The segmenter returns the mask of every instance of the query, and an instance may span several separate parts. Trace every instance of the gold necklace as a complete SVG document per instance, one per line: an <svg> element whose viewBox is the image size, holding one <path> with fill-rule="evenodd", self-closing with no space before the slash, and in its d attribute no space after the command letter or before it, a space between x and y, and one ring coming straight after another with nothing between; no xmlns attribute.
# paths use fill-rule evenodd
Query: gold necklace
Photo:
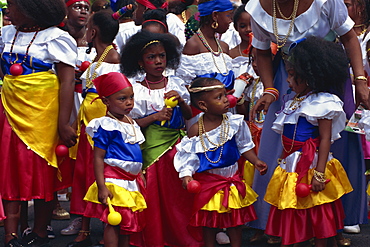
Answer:
<svg viewBox="0 0 370 247"><path fill-rule="evenodd" d="M249 55L244 55L241 50L241 44L238 45L239 49L239 52L241 56L245 57L249 57Z"/></svg>
<svg viewBox="0 0 370 247"><path fill-rule="evenodd" d="M285 16L282 12L278 3L277 1L276 4L276 5L279 13L282 18L286 20L290 20L294 17L293 16L294 11L292 11L291 15L288 17ZM295 0L294 5L294 7L297 1L298 3L298 0Z"/></svg>
<svg viewBox="0 0 370 247"><path fill-rule="evenodd" d="M186 10L184 10L181 14L183 24L184 23L188 22L187 21L186 14Z"/></svg>
<svg viewBox="0 0 370 247"><path fill-rule="evenodd" d="M218 163L221 159L223 151L224 145L228 140L228 135L230 127L230 125L228 117L226 114L223 114L223 119L221 125L220 138L219 136L220 142L221 143L213 143L209 138L206 132L203 119L203 114L199 119L199 123L198 128L199 134L199 138L204 151L205 156L208 161L212 163ZM220 151L220 155L216 161L211 160L208 156L207 153L209 151L215 151L220 147L221 147ZM208 142L209 142L216 147L214 148L208 148L206 147L203 135L207 138Z"/></svg>
<svg viewBox="0 0 370 247"><path fill-rule="evenodd" d="M360 36L366 32L367 30L366 25L363 29L357 36Z"/></svg>
<svg viewBox="0 0 370 247"><path fill-rule="evenodd" d="M87 88L91 88L93 84L93 82L92 82L97 76L97 70L101 65L104 60L111 49L113 49L113 45L108 45L110 46L107 46L102 54L98 60L94 69L94 71L90 78L90 74L91 68L92 66L90 65L87 70L86 81L86 86ZM95 62L96 58L96 56L94 60Z"/></svg>
<svg viewBox="0 0 370 247"><path fill-rule="evenodd" d="M260 81L260 77L259 76L256 80L254 85L253 86L251 96L250 98L251 100L249 108L250 113L251 112L253 107L254 107L255 103L255 101L254 100L257 88L258 85ZM255 121L257 123L262 123L264 122L263 115L263 111L259 112L257 116L252 120Z"/></svg>
<svg viewBox="0 0 370 247"><path fill-rule="evenodd" d="M294 98L293 99L293 100L290 105L289 108L291 108L292 111L293 109L293 111L297 109L301 106L301 102L305 99L311 94L309 93L305 95L301 97L300 98L298 93ZM297 102L297 106L296 104Z"/></svg>
<svg viewBox="0 0 370 247"><path fill-rule="evenodd" d="M295 0L294 5L293 11L291 16L291 20L288 31L285 37L284 38L280 38L278 34L278 31L276 17L276 0L273 0L273 32L275 36L278 49L284 47L287 41L289 36L291 33L293 29L296 16L299 3L299 0Z"/></svg>
<svg viewBox="0 0 370 247"><path fill-rule="evenodd" d="M131 126L132 126L133 132L134 134L133 135L128 132L125 134L128 134L130 136L135 137L135 141L131 142L129 141L130 144L135 144L137 143L137 139L136 130L134 124L131 120L130 118L125 115L124 116L128 121ZM108 116L109 116L117 121L118 121L118 123L122 126L123 126L122 121L121 121L117 118L111 113L108 110L107 112Z"/></svg>
<svg viewBox="0 0 370 247"><path fill-rule="evenodd" d="M281 135L281 143L283 148L285 152L289 154L292 151L294 147L294 145L296 133L298 122L295 125L295 127L293 136L291 145L289 150L286 150L283 142L283 135Z"/></svg>

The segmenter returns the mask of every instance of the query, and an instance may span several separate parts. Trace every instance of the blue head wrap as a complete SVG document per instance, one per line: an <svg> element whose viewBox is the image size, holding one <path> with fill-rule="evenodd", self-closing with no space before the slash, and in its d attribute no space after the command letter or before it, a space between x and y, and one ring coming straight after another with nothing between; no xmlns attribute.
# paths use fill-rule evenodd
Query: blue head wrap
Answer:
<svg viewBox="0 0 370 247"><path fill-rule="evenodd" d="M233 6L230 0L211 0L211 1L199 4L198 6L198 10L200 14L200 16L204 16L211 15L213 11L214 12L223 12L231 10L233 10Z"/></svg>

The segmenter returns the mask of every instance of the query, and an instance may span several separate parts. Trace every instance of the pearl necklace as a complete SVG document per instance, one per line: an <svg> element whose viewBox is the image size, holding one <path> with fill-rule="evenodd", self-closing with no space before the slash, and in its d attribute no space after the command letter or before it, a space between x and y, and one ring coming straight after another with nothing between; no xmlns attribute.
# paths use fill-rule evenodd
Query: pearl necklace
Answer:
<svg viewBox="0 0 370 247"><path fill-rule="evenodd" d="M276 0L273 0L273 32L275 36L278 49L284 47L287 41L289 36L291 33L293 29L296 16L298 8L299 2L299 0L295 0L294 3L293 11L289 19L291 19L291 20L288 31L285 37L284 38L280 38L278 34L278 31L276 17L276 4L277 6Z"/></svg>
<svg viewBox="0 0 370 247"><path fill-rule="evenodd" d="M134 134L133 135L128 132L125 133L130 136L135 137L135 141L131 142L130 140L129 143L131 144L135 144L137 143L137 139L136 130L134 124L131 120L130 118L125 115L124 116L128 121L131 126L132 126L133 132ZM117 118L111 113L108 111L107 110L107 115L114 119L123 127L122 121L121 121Z"/></svg>
<svg viewBox="0 0 370 247"><path fill-rule="evenodd" d="M219 136L220 143L215 143L210 140L205 129L203 118L204 115L200 116L199 120L198 121L198 133L200 141L204 151L205 156L208 161L212 163L218 163L221 159L223 151L224 144L228 141L228 135L230 127L229 119L227 115L223 113L223 119L221 124L221 128L220 137ZM212 160L208 157L207 152L210 151L212 152L217 150L220 146L221 147L220 152L220 154L217 160L215 161ZM208 148L206 147L203 134L208 141L208 142L215 146L215 148Z"/></svg>

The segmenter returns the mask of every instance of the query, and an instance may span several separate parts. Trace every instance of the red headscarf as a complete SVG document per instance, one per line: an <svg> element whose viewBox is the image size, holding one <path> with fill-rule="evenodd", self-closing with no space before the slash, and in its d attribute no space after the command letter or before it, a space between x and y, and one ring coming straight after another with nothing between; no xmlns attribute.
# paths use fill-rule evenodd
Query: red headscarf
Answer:
<svg viewBox="0 0 370 247"><path fill-rule="evenodd" d="M89 0L70 0L66 2L66 6L68 7L73 4L77 2L83 1L89 4L90 6L90 4Z"/></svg>
<svg viewBox="0 0 370 247"><path fill-rule="evenodd" d="M148 0L137 0L135 1L150 9L154 10L155 9L159 9ZM158 7L164 9L168 7L168 3L166 0L161 7Z"/></svg>
<svg viewBox="0 0 370 247"><path fill-rule="evenodd" d="M102 75L93 80L93 82L99 95L99 98L106 97L107 97L123 89L128 87L132 87L132 86L128 79L121 73L117 72L110 72L110 73Z"/></svg>

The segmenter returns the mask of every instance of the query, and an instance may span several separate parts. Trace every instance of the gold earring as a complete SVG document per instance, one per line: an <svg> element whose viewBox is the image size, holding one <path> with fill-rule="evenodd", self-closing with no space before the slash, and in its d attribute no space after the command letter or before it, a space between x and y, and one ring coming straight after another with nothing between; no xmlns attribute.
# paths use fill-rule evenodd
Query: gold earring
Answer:
<svg viewBox="0 0 370 247"><path fill-rule="evenodd" d="M211 26L213 29L217 29L219 25L217 21L214 21L211 25Z"/></svg>

